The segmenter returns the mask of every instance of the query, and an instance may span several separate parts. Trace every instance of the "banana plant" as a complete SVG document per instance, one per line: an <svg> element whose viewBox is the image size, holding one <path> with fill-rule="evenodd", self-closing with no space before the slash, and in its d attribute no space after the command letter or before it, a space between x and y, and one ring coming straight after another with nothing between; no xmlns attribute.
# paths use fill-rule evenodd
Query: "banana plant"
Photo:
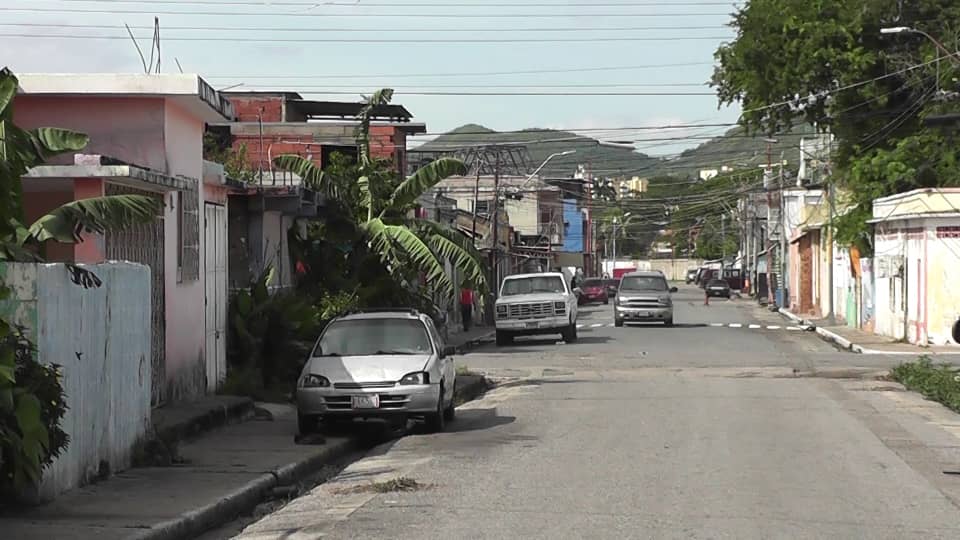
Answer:
<svg viewBox="0 0 960 540"><path fill-rule="evenodd" d="M28 226L23 225L22 192L22 177L32 168L61 153L81 150L90 142L87 135L69 130L48 127L29 130L20 129L13 122L13 101L19 85L17 77L5 67L0 72L0 260L30 261L38 259L38 247L48 240L66 243L81 242L83 232L102 233L109 230L117 230L156 219L163 203L153 198L135 195L102 196L70 202L55 209Z"/></svg>
<svg viewBox="0 0 960 540"><path fill-rule="evenodd" d="M383 191L373 184L377 178L376 170L383 165L370 156L370 121L375 107L389 103L393 92L389 89L382 89L367 98L359 116L358 139L360 159L357 178L346 178L327 175L312 161L297 155L278 156L274 161L276 167L290 171L309 181L313 188L337 200L349 200L359 208L353 213L359 236L376 253L387 268L396 273L421 272L425 275L428 286L438 293L453 296L456 286L445 272L444 263L449 260L463 277L476 285L478 292L487 291L487 280L482 256L465 236L442 224L427 219L413 219L408 216L418 197L447 177L467 174L467 167L462 161L451 158L440 158L421 168L403 180L386 196L378 195Z"/></svg>

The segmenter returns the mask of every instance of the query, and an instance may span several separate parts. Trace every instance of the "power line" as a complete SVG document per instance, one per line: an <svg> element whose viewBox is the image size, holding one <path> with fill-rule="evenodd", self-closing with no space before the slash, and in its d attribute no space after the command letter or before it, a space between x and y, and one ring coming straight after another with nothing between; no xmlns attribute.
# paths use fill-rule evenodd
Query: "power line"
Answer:
<svg viewBox="0 0 960 540"><path fill-rule="evenodd" d="M706 83L645 83L641 84L629 83L605 83L583 84L568 83L570 84L442 84L433 84L407 87L395 86L390 87L396 92L429 90L436 89L490 89L513 88L529 89L554 88L637 88L660 87L705 87ZM355 84L295 85L295 92L308 89L348 88L358 95L369 91L360 88ZM277 85L249 85L243 84L242 88L263 89L275 89Z"/></svg>
<svg viewBox="0 0 960 540"><path fill-rule="evenodd" d="M282 13L272 12L203 11L131 9L65 8L8 7L1 7L0 11L64 14L68 13L109 14L187 15L196 16L242 16L267 17L356 18L360 17L373 18L486 18L490 19L511 18L525 18L536 19L598 17L625 18L666 17L682 17L729 16L728 13L716 12L712 13L692 12L668 13L574 13L568 14L546 13L503 13L481 14L447 13L337 13L291 12Z"/></svg>
<svg viewBox="0 0 960 540"><path fill-rule="evenodd" d="M619 42L678 41L713 41L727 39L730 36L674 36L652 37L610 37L588 38L567 37L547 38L377 38L281 38L172 36L164 35L163 41L202 42L270 43L446 43L586 43ZM18 34L13 33L1 33L0 38L55 39L120 40L129 40L129 36L117 35ZM150 40L153 36L137 36L135 39Z"/></svg>
<svg viewBox="0 0 960 540"><path fill-rule="evenodd" d="M562 97L585 96L702 96L715 96L714 92L641 92L637 91L629 92L514 92L435 92L397 91L394 95L425 96L462 96L466 97L489 96L558 96ZM308 95L356 95L356 92L338 91L329 91L325 92L299 92Z"/></svg>
<svg viewBox="0 0 960 540"><path fill-rule="evenodd" d="M621 71L714 65L714 62L686 62L684 63L654 64L626 66L592 67L530 70L484 72L459 72L426 74L422 73L415 74L403 73L376 75L267 75L260 73L241 75L220 75L204 76L209 79L302 79L347 79L367 77L372 78L385 78L389 79L419 77L463 77L488 76L538 74Z"/></svg>
<svg viewBox="0 0 960 540"><path fill-rule="evenodd" d="M658 26L596 27L554 27L546 28L540 27L500 28L442 28L430 27L380 28L327 28L322 31L326 33L363 32L384 33L412 33L435 32L439 33L488 32L502 33L507 32L581 32L600 31L604 32L615 31L647 31L708 30L727 29L726 25L706 25L704 26ZM212 31L235 32L300 32L317 33L315 28L264 27L210 26L175 26L163 26L164 31ZM0 22L0 26L83 29L106 29L125 30L125 25L16 22ZM130 25L131 30L154 30L153 26Z"/></svg>
<svg viewBox="0 0 960 540"><path fill-rule="evenodd" d="M374 2L365 2L361 5L357 2L338 2L334 1L324 2L316 1L296 2L284 0L277 1L271 0L224 0L220 1L210 0L57 0L66 3L76 2L87 3L129 4L174 4L227 6L242 5L262 7L267 5L271 6L314 7L441 7L568 7L635 7L694 6L698 7L711 6L722 6L729 7L731 2L718 1L676 2L630 2L614 3L608 2L566 3L522 2L514 3L478 3L456 2L431 3L419 2L396 2L392 3Z"/></svg>

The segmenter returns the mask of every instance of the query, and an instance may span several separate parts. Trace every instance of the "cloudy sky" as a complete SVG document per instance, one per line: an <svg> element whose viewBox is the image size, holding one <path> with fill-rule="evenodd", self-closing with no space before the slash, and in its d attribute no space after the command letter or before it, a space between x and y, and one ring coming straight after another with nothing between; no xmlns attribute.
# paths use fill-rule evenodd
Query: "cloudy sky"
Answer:
<svg viewBox="0 0 960 540"><path fill-rule="evenodd" d="M478 123L500 131L538 127L590 130L589 135L610 140L635 140L638 148L650 154L671 154L703 140L664 141L660 138L722 134L722 127L675 130L624 130L631 127L733 122L738 114L735 108L720 109L705 83L711 75L714 50L734 34L726 25L734 8L733 2L701 0L333 0L321 2L305 0L0 0L0 63L20 72L143 72L140 57L123 24L130 26L149 62L155 15L161 26L161 72L194 71L218 88L295 90L309 99L354 100L359 93L386 86L397 89L396 102L402 103L433 132L442 132L466 123Z"/></svg>

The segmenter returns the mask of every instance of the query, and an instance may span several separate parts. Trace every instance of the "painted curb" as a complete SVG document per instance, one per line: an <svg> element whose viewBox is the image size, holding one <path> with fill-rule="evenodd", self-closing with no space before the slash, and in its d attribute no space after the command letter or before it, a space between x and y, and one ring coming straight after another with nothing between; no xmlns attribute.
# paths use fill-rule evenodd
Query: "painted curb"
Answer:
<svg viewBox="0 0 960 540"><path fill-rule="evenodd" d="M355 448L355 439L343 439L332 443L322 448L318 453L260 476L238 489L205 506L184 513L173 519L156 524L130 538L134 540L177 540L196 537L204 533L251 511L264 500L269 491L276 487L293 483L300 477L305 476L317 471L325 465L347 454Z"/></svg>
<svg viewBox="0 0 960 540"><path fill-rule="evenodd" d="M491 331L474 338L470 339L460 344L455 346L458 353L461 354L479 346L481 344L493 340L495 335L495 331Z"/></svg>
<svg viewBox="0 0 960 540"><path fill-rule="evenodd" d="M357 448L355 438L332 440L313 454L301 460L287 464L271 472L260 475L243 486L212 503L184 513L173 519L158 523L132 536L130 540L178 540L195 537L235 519L239 516L249 513L264 500L272 489L281 486L293 485L300 479L318 471L328 464L341 458ZM467 381L455 389L457 404L474 400L490 388L493 384L482 375L464 375L457 378Z"/></svg>
<svg viewBox="0 0 960 540"><path fill-rule="evenodd" d="M820 327L815 328L816 333L822 337L826 341L834 343L843 349L853 352L858 352L853 349L853 343L845 338L837 334Z"/></svg>

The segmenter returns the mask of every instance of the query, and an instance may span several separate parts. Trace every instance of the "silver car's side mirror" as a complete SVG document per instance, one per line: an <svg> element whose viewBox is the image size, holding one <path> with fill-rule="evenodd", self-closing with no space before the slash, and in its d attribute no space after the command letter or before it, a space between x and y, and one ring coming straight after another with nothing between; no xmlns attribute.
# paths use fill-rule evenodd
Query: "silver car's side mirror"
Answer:
<svg viewBox="0 0 960 540"><path fill-rule="evenodd" d="M676 293L678 292L678 288L676 287L671 287L669 290L670 293Z"/></svg>

